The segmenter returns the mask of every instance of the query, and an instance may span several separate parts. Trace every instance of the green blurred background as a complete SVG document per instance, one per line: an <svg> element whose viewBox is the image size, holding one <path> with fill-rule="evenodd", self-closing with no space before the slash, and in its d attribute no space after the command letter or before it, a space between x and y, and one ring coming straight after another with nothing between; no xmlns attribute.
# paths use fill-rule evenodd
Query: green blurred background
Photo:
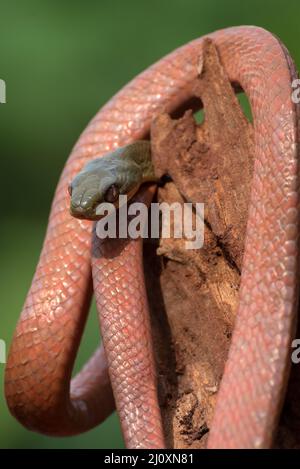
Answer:
<svg viewBox="0 0 300 469"><path fill-rule="evenodd" d="M282 1L194 0L126 0L72 1L29 0L25 2L12 0L0 3L0 78L5 80L7 85L7 103L0 106L1 184L2 215L0 237L1 264L0 279L0 337L8 346L37 262L46 226L49 209L57 179L72 146L89 120L110 97L139 72L168 52L192 39L215 30L233 25L252 24L265 27L280 37L290 51L296 62L300 66L300 2L295 0ZM22 428L8 413L3 394L3 377L4 365L0 363L0 448L121 448L123 444L117 416L113 415L99 428L77 437L58 439L37 435ZM93 350L99 338L94 306L77 362L77 369Z"/></svg>

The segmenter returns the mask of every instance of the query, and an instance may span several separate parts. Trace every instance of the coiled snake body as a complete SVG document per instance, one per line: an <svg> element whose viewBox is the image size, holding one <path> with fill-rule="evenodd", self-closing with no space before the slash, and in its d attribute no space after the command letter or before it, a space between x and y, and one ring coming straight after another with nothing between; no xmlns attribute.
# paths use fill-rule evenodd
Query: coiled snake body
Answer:
<svg viewBox="0 0 300 469"><path fill-rule="evenodd" d="M102 421L113 409L115 400L127 446L133 448L164 448L164 440L157 394L145 287L143 277L141 240L132 240L124 245L115 240L104 247L95 243L92 250L91 223L85 220L76 220L69 215L67 186L87 161L146 136L152 120L162 107L170 112L189 99L189 83L195 79L202 56L203 37L180 48L149 68L126 86L103 107L90 123L75 146L64 169L55 194L44 244L34 278L15 332L6 369L5 383L7 402L12 413L27 427L51 435L71 435L87 430ZM237 317L229 355L218 396L215 414L208 442L208 448L250 448L271 446L289 370L289 345L294 332L297 304L299 192L298 128L298 109L291 99L291 84L296 75L291 58L278 40L265 30L253 27L235 27L210 34L219 51L220 57L230 81L239 84L248 96L252 110L255 134L255 163ZM92 291L92 281L100 314L104 348L98 349L81 373L71 381L72 367L84 325ZM150 202L153 190L149 188L141 192L141 199Z"/></svg>

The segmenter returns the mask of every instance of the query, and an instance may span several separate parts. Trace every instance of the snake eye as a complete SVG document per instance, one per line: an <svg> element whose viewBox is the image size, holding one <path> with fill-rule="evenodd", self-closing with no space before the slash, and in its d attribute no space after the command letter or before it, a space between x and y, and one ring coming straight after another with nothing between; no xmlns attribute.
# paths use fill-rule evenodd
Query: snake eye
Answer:
<svg viewBox="0 0 300 469"><path fill-rule="evenodd" d="M114 184L113 183L107 190L104 196L104 200L107 202L112 203L116 201L119 196L119 188Z"/></svg>
<svg viewBox="0 0 300 469"><path fill-rule="evenodd" d="M72 195L72 186L71 182L68 186L68 192L71 197Z"/></svg>

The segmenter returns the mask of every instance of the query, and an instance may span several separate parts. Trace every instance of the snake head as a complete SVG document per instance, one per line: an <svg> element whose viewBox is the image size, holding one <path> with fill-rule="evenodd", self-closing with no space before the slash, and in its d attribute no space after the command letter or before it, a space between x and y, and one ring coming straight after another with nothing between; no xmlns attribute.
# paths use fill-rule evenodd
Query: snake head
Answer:
<svg viewBox="0 0 300 469"><path fill-rule="evenodd" d="M136 191L142 182L143 176L141 167L131 158L127 156L125 151L126 147L117 150L102 157L91 161L86 164L80 173L78 173L69 186L69 192L71 197L70 208L71 215L79 219L97 220L101 218L97 213L97 208L104 203L111 203L118 209L118 203L119 195L127 195L129 199Z"/></svg>

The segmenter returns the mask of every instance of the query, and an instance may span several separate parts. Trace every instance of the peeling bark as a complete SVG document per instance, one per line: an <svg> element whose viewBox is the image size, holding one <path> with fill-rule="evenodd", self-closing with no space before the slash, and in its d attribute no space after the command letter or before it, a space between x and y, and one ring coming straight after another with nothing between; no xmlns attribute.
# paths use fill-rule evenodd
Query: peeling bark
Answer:
<svg viewBox="0 0 300 469"><path fill-rule="evenodd" d="M151 311L159 381L159 393L168 446L176 448L201 448L205 446L215 404L217 392L227 356L237 303L248 203L253 167L253 130L251 124L247 121L219 60L217 51L211 41L207 41L205 47L203 71L192 87L196 100L204 104L205 120L198 126L190 109L181 117L173 120L166 112L159 115L152 125L151 133L153 160L158 175L168 174L172 181L159 188L157 197L159 202L205 202L205 222L204 247L198 250L186 250L185 239L160 239L158 247L153 244L145 244L145 271Z"/></svg>

